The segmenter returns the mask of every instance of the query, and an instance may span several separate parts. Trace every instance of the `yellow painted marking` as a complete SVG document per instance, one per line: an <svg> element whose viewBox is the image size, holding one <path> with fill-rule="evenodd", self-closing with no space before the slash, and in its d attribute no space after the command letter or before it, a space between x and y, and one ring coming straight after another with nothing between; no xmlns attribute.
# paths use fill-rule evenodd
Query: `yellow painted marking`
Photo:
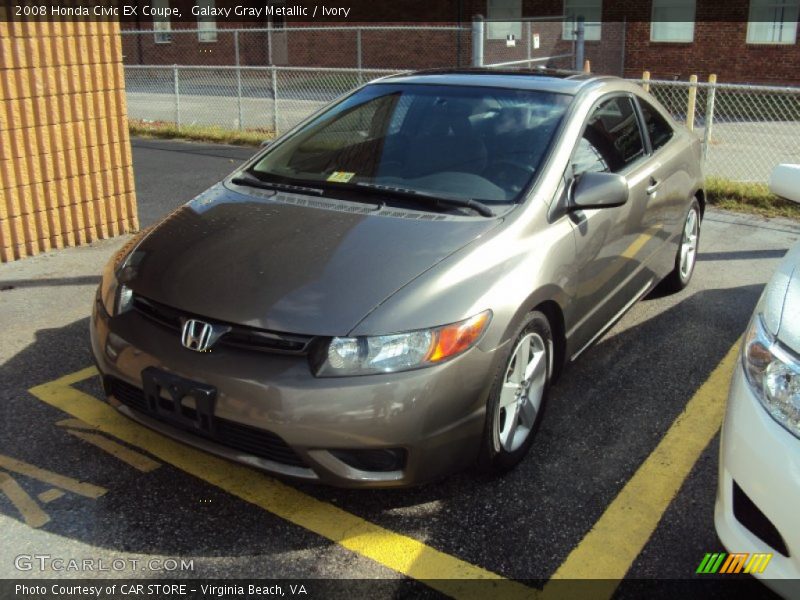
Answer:
<svg viewBox="0 0 800 600"><path fill-rule="evenodd" d="M559 588L551 588L553 579L585 579L608 580L608 585L603 591L603 596L610 597L650 537L693 466L721 425L732 372L737 359L739 343L738 340L688 403L654 450L607 508L601 517L559 568L545 587L545 592L555 592Z"/></svg>
<svg viewBox="0 0 800 600"><path fill-rule="evenodd" d="M93 445L99 448L140 471L145 472L149 472L158 468L161 464L146 456L123 446L99 434L72 430L67 429L68 433Z"/></svg>
<svg viewBox="0 0 800 600"><path fill-rule="evenodd" d="M82 496L95 499L105 494L107 490L101 487L52 472L4 455L0 455L0 468L27 476Z"/></svg>
<svg viewBox="0 0 800 600"><path fill-rule="evenodd" d="M488 594L511 598L530 598L536 594L536 590L435 549L413 538L392 532L332 505L309 496L264 474L174 441L129 419L104 402L70 386L97 373L93 367L32 388L30 392L39 399L130 445L147 450L151 454L181 470L244 500L404 575L421 581L454 598L485 598ZM471 580L483 580L486 585L477 585Z"/></svg>
<svg viewBox="0 0 800 600"><path fill-rule="evenodd" d="M38 495L38 499L42 502L47 503L51 502L63 496L64 492L56 488L52 488L43 492Z"/></svg>
<svg viewBox="0 0 800 600"><path fill-rule="evenodd" d="M71 419L64 419L57 422L56 421L56 425L62 427L68 427L77 429L94 430L95 428L84 422L78 419Z"/></svg>
<svg viewBox="0 0 800 600"><path fill-rule="evenodd" d="M49 517L39 506L33 498L25 492L11 476L3 472L0 472L0 491L7 496L21 514L27 525L34 528L38 528L50 521Z"/></svg>

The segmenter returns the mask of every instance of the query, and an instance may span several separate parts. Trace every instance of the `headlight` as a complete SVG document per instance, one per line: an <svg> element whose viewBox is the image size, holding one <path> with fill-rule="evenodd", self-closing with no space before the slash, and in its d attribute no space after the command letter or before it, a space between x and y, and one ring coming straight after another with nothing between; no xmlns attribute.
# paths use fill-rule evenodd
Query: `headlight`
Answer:
<svg viewBox="0 0 800 600"><path fill-rule="evenodd" d="M127 286L120 283L120 276L127 267L125 260L120 264L118 257L114 257L106 266L103 273L100 291L100 294L104 309L109 315L114 316L124 313L132 307L133 294L131 289Z"/></svg>
<svg viewBox="0 0 800 600"><path fill-rule="evenodd" d="M132 305L133 295L132 290L128 287L119 283L115 274L112 272L109 274L104 274L101 286L101 299L105 310L109 315L114 316L121 314L130 309Z"/></svg>
<svg viewBox="0 0 800 600"><path fill-rule="evenodd" d="M760 314L756 314L746 334L743 349L743 366L748 381L767 412L780 424L795 436L800 437L800 362L767 333Z"/></svg>
<svg viewBox="0 0 800 600"><path fill-rule="evenodd" d="M462 353L477 343L490 321L491 311L487 310L464 321L436 328L381 336L342 338L332 338L316 371L317 376L346 376L401 371L413 369L440 363Z"/></svg>

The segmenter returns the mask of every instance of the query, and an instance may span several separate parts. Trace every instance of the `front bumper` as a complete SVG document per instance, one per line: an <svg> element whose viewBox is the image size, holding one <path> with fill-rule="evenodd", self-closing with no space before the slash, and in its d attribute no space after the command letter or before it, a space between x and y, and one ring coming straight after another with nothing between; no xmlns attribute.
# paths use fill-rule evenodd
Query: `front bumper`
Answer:
<svg viewBox="0 0 800 600"><path fill-rule="evenodd" d="M773 555L764 572L754 574L768 586L785 597L800 598L800 464L800 441L775 422L763 408L747 382L740 361L733 375L721 438L718 487L715 508L715 523L717 532L726 549L732 553L769 553ZM756 517L748 516L756 512L762 513ZM749 501L757 508L754 512ZM734 491L736 485L742 491Z"/></svg>
<svg viewBox="0 0 800 600"><path fill-rule="evenodd" d="M497 352L484 352L476 347L442 365L401 373L339 378L315 378L305 357L219 347L206 354L184 349L177 333L132 311L111 319L98 300L95 304L90 327L92 350L110 402L124 414L171 437L213 453L280 475L345 487L381 487L414 485L430 481L475 463L484 427L485 407ZM213 417L246 437L250 445L232 444L177 427L140 408L143 369L152 367L217 388ZM402 453L402 466L394 470L366 470L342 459L341 451L388 450ZM276 456L252 453L242 449L262 443L265 435L267 445L276 439L285 446ZM300 460L282 460L287 451Z"/></svg>

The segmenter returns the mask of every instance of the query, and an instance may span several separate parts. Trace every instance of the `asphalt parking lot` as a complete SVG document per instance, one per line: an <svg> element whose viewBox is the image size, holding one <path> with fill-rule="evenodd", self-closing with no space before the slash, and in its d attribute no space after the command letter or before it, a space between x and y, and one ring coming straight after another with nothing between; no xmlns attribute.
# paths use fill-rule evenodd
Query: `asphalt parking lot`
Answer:
<svg viewBox="0 0 800 600"><path fill-rule="evenodd" d="M691 579L705 553L723 550L713 530L713 506L716 487L718 431L736 346L765 282L786 250L800 238L800 223L710 211L703 225L699 262L691 286L676 296L653 295L634 307L615 328L569 367L554 390L539 434L525 463L502 479L489 479L469 471L414 490L351 491L286 483L174 443L123 418L103 403L88 349L88 315L102 265L124 240L112 240L0 266L0 382L0 418L0 578L28 577L385 578L385 598L432 590L456 597L470 595L459 580L477 577L512 581L503 596L523 595L555 578L609 579L604 595L611 595L618 580ZM134 139L134 163L142 226L147 226L232 170L252 149ZM17 557L43 553L62 558L123 559L127 567L109 572L24 569ZM181 559L192 562L192 569L166 568ZM429 588L414 580L435 580Z"/></svg>

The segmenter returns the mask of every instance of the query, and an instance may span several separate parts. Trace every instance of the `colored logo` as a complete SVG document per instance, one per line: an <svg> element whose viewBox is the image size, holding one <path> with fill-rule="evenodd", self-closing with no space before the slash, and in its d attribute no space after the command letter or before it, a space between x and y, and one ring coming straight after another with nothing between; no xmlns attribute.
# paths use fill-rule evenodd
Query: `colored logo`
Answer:
<svg viewBox="0 0 800 600"><path fill-rule="evenodd" d="M734 574L743 573L748 574L763 573L771 559L773 555L766 553L736 553L728 554L723 552L721 553L706 553L696 571L699 574Z"/></svg>

